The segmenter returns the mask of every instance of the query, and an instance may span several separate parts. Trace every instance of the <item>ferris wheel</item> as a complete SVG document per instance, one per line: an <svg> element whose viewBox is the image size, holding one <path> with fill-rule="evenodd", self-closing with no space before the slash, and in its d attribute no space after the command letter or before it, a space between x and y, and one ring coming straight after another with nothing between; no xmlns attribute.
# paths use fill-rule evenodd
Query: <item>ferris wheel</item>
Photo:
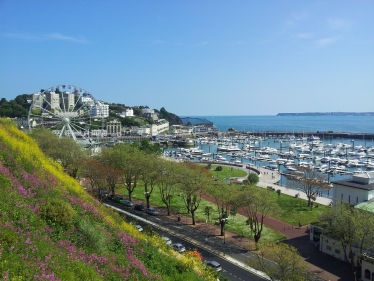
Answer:
<svg viewBox="0 0 374 281"><path fill-rule="evenodd" d="M96 102L93 96L88 92L81 88L71 85L58 85L38 92L33 94L32 104L29 110L28 119L29 130L40 127L50 128L54 133L60 137L64 136L73 138L74 140L81 139L88 139L91 126L91 119L90 108L95 105Z"/></svg>

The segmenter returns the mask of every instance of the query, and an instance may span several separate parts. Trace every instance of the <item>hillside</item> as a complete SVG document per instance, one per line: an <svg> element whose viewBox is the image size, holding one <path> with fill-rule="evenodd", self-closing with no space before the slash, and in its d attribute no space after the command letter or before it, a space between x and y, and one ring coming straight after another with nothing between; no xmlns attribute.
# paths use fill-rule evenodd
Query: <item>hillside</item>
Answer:
<svg viewBox="0 0 374 281"><path fill-rule="evenodd" d="M2 195L0 199L0 279L5 280L162 280L215 280L213 272L205 268L194 255L182 255L170 250L158 236L150 236L139 232L132 225L125 223L119 215L101 204L86 193L76 180L65 174L61 166L44 156L34 140L17 129L9 119L0 119L0 191Z"/></svg>

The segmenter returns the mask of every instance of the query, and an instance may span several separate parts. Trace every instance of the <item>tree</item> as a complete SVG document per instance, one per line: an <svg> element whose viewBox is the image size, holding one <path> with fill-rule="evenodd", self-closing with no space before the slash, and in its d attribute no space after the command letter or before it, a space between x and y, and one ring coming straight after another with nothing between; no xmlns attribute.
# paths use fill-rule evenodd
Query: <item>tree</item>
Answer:
<svg viewBox="0 0 374 281"><path fill-rule="evenodd" d="M330 237L340 243L344 252L345 261L350 263L351 270L354 274L356 281L358 272L361 267L364 252L372 247L374 236L374 218L373 213L369 211L365 208L361 209L355 208L347 203L343 202L338 204L328 212L320 217L319 222L320 228L325 236ZM359 253L353 254L353 248L359 248Z"/></svg>
<svg viewBox="0 0 374 281"><path fill-rule="evenodd" d="M157 168L157 172L158 178L156 183L160 191L161 199L165 205L167 209L167 215L170 216L171 201L176 191L179 184L179 178L181 166L179 163L174 163L170 161L162 159L159 159Z"/></svg>
<svg viewBox="0 0 374 281"><path fill-rule="evenodd" d="M331 189L332 187L325 179L324 175L320 174L319 172L314 169L310 167L305 167L297 166L297 173L293 174L287 176L287 187L294 189L301 189L306 195L308 199L308 206L312 207L312 201L321 191Z"/></svg>
<svg viewBox="0 0 374 281"><path fill-rule="evenodd" d="M111 160L115 159L114 154L113 156L114 150L110 149L103 149L101 153L102 154L98 156L99 160L102 164L106 165L111 168L107 174L106 180L108 185L108 188L111 193L111 194L115 194L115 190L117 186L117 183L121 180L122 176L122 171L117 167L115 162Z"/></svg>
<svg viewBox="0 0 374 281"><path fill-rule="evenodd" d="M214 198L216 204L219 217L219 221L221 230L221 236L224 236L224 228L231 208L236 208L235 203L235 199L238 193L235 185L228 184L223 180L218 180L210 185L208 190L210 195Z"/></svg>
<svg viewBox="0 0 374 281"><path fill-rule="evenodd" d="M144 184L144 193L145 195L147 208L151 207L150 206L150 198L155 187L158 179L157 167L159 159L154 155L147 154L143 154L138 160L140 161L140 165L141 169L140 178L143 182Z"/></svg>
<svg viewBox="0 0 374 281"><path fill-rule="evenodd" d="M263 189L253 185L247 187L243 189L239 197L240 202L240 206L248 218L247 222L250 228L254 235L254 239L256 244L260 240L263 228L264 220L267 216L271 216L275 213L280 212L280 208L276 203L271 200L271 196L269 196L269 190Z"/></svg>
<svg viewBox="0 0 374 281"><path fill-rule="evenodd" d="M71 138L64 137L60 138L53 134L51 130L43 128L39 128L37 129L33 129L30 136L36 140L38 144L41 149L45 154L61 164L66 171L69 175L75 178L81 165L83 159L87 154L85 150L77 143Z"/></svg>
<svg viewBox="0 0 374 281"><path fill-rule="evenodd" d="M128 197L131 202L132 199L132 194L137 185L142 171L140 161L137 160L142 156L142 152L138 151L140 150L129 143L124 143L122 144L118 144L113 147L113 157L112 161L114 167L118 168L120 170L123 177L125 186L128 192Z"/></svg>
<svg viewBox="0 0 374 281"><path fill-rule="evenodd" d="M108 183L107 178L112 172L112 167L109 166L102 163L97 159L93 157L84 159L83 164L83 171L82 173L83 177L87 179L90 185L89 189L93 194L96 197L101 201L105 197L103 196L108 190Z"/></svg>
<svg viewBox="0 0 374 281"><path fill-rule="evenodd" d="M182 169L181 174L179 180L181 190L184 203L187 209L187 212L191 214L192 220L192 224L195 225L195 212L198 208L200 204L201 200L202 193L204 189L209 183L211 176L209 172L203 167L195 163L191 162L182 162L181 165L184 169Z"/></svg>
<svg viewBox="0 0 374 281"><path fill-rule="evenodd" d="M256 185L259 181L259 175L258 177L257 173L252 172L250 173L249 174L247 179L251 185Z"/></svg>
<svg viewBox="0 0 374 281"><path fill-rule="evenodd" d="M258 250L258 254L247 262L249 266L253 267L263 272L269 276L271 280L288 281L297 281L312 280L312 273L308 267L307 263L304 260L299 254L295 247L282 243L267 242L269 243L257 243Z"/></svg>
<svg viewBox="0 0 374 281"><path fill-rule="evenodd" d="M134 142L132 145L136 147L147 154L151 154L160 155L162 151L161 147L157 144L152 144L148 139L144 139L139 142Z"/></svg>

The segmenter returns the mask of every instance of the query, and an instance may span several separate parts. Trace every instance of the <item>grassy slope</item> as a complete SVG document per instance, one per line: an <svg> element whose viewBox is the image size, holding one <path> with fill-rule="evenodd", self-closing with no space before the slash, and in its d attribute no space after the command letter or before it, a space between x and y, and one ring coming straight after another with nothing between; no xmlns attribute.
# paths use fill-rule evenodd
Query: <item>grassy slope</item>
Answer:
<svg viewBox="0 0 374 281"><path fill-rule="evenodd" d="M13 126L8 119L0 119L0 191L3 195L0 200L0 279L11 280L206 280L213 280L213 273L206 270L196 258L177 254L166 247L160 238L146 236L140 233L132 226L124 222L119 215L100 204L86 193L76 181L65 174L59 164L52 162L43 155L33 140Z"/></svg>

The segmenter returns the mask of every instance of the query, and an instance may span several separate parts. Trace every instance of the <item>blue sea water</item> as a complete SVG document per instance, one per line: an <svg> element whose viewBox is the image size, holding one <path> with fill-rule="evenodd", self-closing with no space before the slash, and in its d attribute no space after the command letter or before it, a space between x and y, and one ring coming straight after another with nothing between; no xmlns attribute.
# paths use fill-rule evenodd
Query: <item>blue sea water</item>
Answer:
<svg viewBox="0 0 374 281"><path fill-rule="evenodd" d="M189 116L195 118L204 118L214 123L215 126L220 130L224 131L230 128L233 128L239 131L272 132L290 132L288 133L303 132L330 131L337 132L362 133L374 133L374 116L330 116L324 115L326 116Z"/></svg>

